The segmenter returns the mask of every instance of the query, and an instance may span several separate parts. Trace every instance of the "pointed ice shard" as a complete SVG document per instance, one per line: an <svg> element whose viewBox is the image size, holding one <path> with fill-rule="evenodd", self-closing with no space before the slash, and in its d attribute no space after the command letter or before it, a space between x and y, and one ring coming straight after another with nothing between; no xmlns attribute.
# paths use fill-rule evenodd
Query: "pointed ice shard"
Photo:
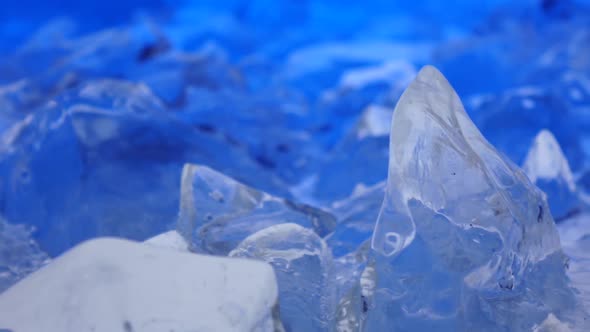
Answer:
<svg viewBox="0 0 590 332"><path fill-rule="evenodd" d="M572 192L576 190L573 176L568 163L559 144L551 132L547 130L542 130L537 135L531 148L528 153L523 166L524 170L533 183L540 179L562 181L565 186Z"/></svg>
<svg viewBox="0 0 590 332"><path fill-rule="evenodd" d="M503 158L485 139L467 115L457 94L439 71L428 66L423 68L401 97L394 112L391 133L389 170L386 194L372 238L377 282L367 322L367 330L384 330L392 326L404 330L422 330L433 328L439 331L474 330L529 330L552 312L561 320L579 308L564 273L564 260L554 222L542 192L532 185L524 173L509 161Z"/></svg>
<svg viewBox="0 0 590 332"><path fill-rule="evenodd" d="M189 242L193 250L220 255L226 255L248 236L269 226L285 223L294 223L312 229L320 236L325 236L334 229L336 222L335 218L329 213L305 205L299 204L258 191L207 167L191 164L185 164L182 175L180 213L178 225L178 230Z"/></svg>
<svg viewBox="0 0 590 332"><path fill-rule="evenodd" d="M330 310L334 308L332 304L334 286L329 282L328 275L332 260L331 255L324 241L313 231L292 223L286 223L268 227L244 239L228 256L233 257L255 258L270 263L274 268L279 286L279 303L282 321L288 331L325 331L329 328L332 314Z"/></svg>
<svg viewBox="0 0 590 332"><path fill-rule="evenodd" d="M575 182L567 160L557 141L551 132L547 130L542 130L535 138L534 142L526 157L523 168L529 179L547 194L552 214L558 220L563 219L577 212L580 208L581 203L577 195Z"/></svg>

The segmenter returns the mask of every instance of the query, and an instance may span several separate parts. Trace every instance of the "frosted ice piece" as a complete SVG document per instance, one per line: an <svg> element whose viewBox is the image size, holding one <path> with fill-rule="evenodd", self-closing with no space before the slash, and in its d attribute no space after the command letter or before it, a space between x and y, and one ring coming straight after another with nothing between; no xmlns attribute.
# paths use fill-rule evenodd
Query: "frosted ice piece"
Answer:
<svg viewBox="0 0 590 332"><path fill-rule="evenodd" d="M522 168L533 183L541 179L561 181L568 190L572 192L576 190L573 176L568 163L559 144L551 132L547 130L542 130L535 138L533 145L529 151Z"/></svg>
<svg viewBox="0 0 590 332"><path fill-rule="evenodd" d="M535 332L572 332L570 325L560 321L556 316L550 313L544 321L539 325L534 325L532 331Z"/></svg>
<svg viewBox="0 0 590 332"><path fill-rule="evenodd" d="M334 256L338 257L355 252L365 241L370 240L372 235L385 192L386 183L383 181L371 187L358 186L350 197L344 200L333 203L332 208L332 212L336 217L338 222L334 231L325 238L326 241Z"/></svg>
<svg viewBox="0 0 590 332"><path fill-rule="evenodd" d="M178 251L185 252L189 252L189 248L188 244L184 238L176 230L172 230L158 235L148 239L143 243L161 248L166 248Z"/></svg>
<svg viewBox="0 0 590 332"><path fill-rule="evenodd" d="M430 44L422 43L407 44L384 42L356 42L354 43L329 43L317 44L309 46L296 50L290 54L287 60L286 74L290 79L301 77L319 71L324 71L338 63L348 61L352 63L382 63L388 61L392 62L397 61L402 61L401 59L425 60L425 55L429 53L432 48ZM391 59L394 54L395 58Z"/></svg>
<svg viewBox="0 0 590 332"><path fill-rule="evenodd" d="M395 60L391 61L386 61L378 65L351 69L343 72L340 81L340 87L344 89L360 89L372 84L385 83L389 85L407 85L416 74L416 68L406 60Z"/></svg>
<svg viewBox="0 0 590 332"><path fill-rule="evenodd" d="M270 226L283 223L295 223L314 230L319 236L325 236L335 228L336 220L331 214L309 206L292 202L288 200L272 196L266 193L249 187L208 167L186 163L183 170L181 185L181 198L178 230L189 242L192 250L201 251L213 254L226 255L248 236L258 231Z"/></svg>
<svg viewBox="0 0 590 332"><path fill-rule="evenodd" d="M165 107L160 99L155 96L150 88L142 83L132 83L127 81L110 79L100 79L91 81L83 86L77 93L79 98L78 103L83 103L90 104L97 108L103 109L107 111L123 111L141 114L160 113L165 112Z"/></svg>
<svg viewBox="0 0 590 332"><path fill-rule="evenodd" d="M566 218L571 215L578 213L581 208L581 202L577 195L577 191L575 181L567 160L563 153L559 144L551 132L547 130L542 130L535 138L534 142L527 155L523 165L523 169L531 181L547 194L552 214L557 221Z"/></svg>
<svg viewBox="0 0 590 332"><path fill-rule="evenodd" d="M434 329L438 331L509 330L530 329L552 312L558 319L570 323L573 317L579 317L579 306L565 274L565 262L554 222L542 192L532 185L524 173L509 161L505 159L486 141L467 115L457 94L439 71L430 66L425 66L401 97L395 109L392 121L388 182L385 197L372 238L376 284L373 297L369 301L369 310L366 327L368 331L386 330L392 326L401 330L419 330Z"/></svg>
<svg viewBox="0 0 590 332"><path fill-rule="evenodd" d="M49 327L54 331L72 332L91 331L101 332L114 331L254 331L273 331L272 309L276 302L278 292L274 274L270 265L253 261L203 256L166 250L121 239L102 238L85 242L57 258L50 264L15 285L0 296L0 327L23 332L43 331Z"/></svg>
<svg viewBox="0 0 590 332"><path fill-rule="evenodd" d="M31 236L31 230L27 227L23 225L15 225L7 223L4 219L0 218L0 294L15 283L49 262L49 257L38 246Z"/></svg>
<svg viewBox="0 0 590 332"><path fill-rule="evenodd" d="M392 110L389 108L377 105L370 105L362 114L356 129L356 135L357 139L362 139L366 137L370 137L389 136L391 119L392 115Z"/></svg>
<svg viewBox="0 0 590 332"><path fill-rule="evenodd" d="M270 263L275 271L279 287L279 297L280 317L286 331L326 331L331 324L333 305L333 286L328 278L330 266L332 262L330 253L324 241L313 231L293 223L286 223L268 227L253 234L242 241L228 256L233 257L255 258Z"/></svg>

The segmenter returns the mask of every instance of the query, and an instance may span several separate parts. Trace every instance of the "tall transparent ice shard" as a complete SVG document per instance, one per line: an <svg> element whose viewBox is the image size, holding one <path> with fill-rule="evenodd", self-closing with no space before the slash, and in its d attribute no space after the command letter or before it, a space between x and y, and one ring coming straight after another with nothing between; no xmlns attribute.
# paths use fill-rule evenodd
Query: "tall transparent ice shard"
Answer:
<svg viewBox="0 0 590 332"><path fill-rule="evenodd" d="M485 139L467 115L458 96L443 75L433 67L428 66L423 68L401 97L395 109L392 121L388 178L385 198L374 231L372 243L376 285L369 306L366 331L396 330L481 331L530 330L552 314L561 321L572 323L580 316L578 303L565 275L565 261L554 222L542 192L532 185L524 173L509 161L503 158Z"/></svg>
<svg viewBox="0 0 590 332"><path fill-rule="evenodd" d="M324 211L276 197L249 187L208 167L192 164L185 164L182 175L180 213L178 225L179 232L188 240L193 250L218 255L226 255L248 236L270 226L285 223L294 223L312 229L321 237L326 235L334 229L336 221L332 215Z"/></svg>
<svg viewBox="0 0 590 332"><path fill-rule="evenodd" d="M581 202L577 194L576 186L573 175L568 162L559 144L551 132L547 130L543 130L536 136L523 165L523 169L531 181L535 184L547 194L552 214L556 220L564 219L578 212L581 208Z"/></svg>
<svg viewBox="0 0 590 332"><path fill-rule="evenodd" d="M324 241L313 231L293 223L286 223L268 227L244 239L228 256L235 257L254 258L270 263L274 268L279 286L279 302L281 319L287 331L328 331L332 319L333 302L333 294L334 286L328 278L332 261L331 255Z"/></svg>

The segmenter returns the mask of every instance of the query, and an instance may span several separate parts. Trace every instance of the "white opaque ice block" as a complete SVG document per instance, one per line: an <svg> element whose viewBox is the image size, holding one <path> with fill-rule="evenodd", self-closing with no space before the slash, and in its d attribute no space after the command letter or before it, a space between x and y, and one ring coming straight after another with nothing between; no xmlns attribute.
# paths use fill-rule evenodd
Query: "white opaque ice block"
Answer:
<svg viewBox="0 0 590 332"><path fill-rule="evenodd" d="M160 248L165 248L178 251L185 252L189 252L189 247L187 242L176 230L172 230L164 233L159 234L144 241L144 243L153 246Z"/></svg>
<svg viewBox="0 0 590 332"><path fill-rule="evenodd" d="M272 308L277 300L277 286L273 270L267 263L238 259L211 257L168 250L120 239L104 238L86 242L65 253L50 264L15 285L0 296L0 328L21 332L57 331L64 332L95 332L132 331L151 332L174 331L273 331Z"/></svg>

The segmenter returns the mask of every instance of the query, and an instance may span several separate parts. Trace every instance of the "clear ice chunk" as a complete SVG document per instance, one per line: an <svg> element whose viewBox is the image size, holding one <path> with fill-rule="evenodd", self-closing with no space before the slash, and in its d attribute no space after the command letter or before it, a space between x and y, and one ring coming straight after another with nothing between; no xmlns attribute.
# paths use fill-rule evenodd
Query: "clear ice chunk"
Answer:
<svg viewBox="0 0 590 332"><path fill-rule="evenodd" d="M181 198L178 231L190 242L191 250L219 255L226 255L249 235L273 225L285 223L294 223L313 230L321 237L330 233L335 228L336 220L330 213L312 207L276 197L249 187L225 175L205 166L190 164L185 164L183 171L181 185Z"/></svg>
<svg viewBox="0 0 590 332"><path fill-rule="evenodd" d="M523 169L531 181L547 194L552 214L557 221L568 218L567 217L580 212L581 204L572 172L559 144L551 132L547 130L542 130L535 138L534 142L527 154L525 161L523 165Z"/></svg>
<svg viewBox="0 0 590 332"><path fill-rule="evenodd" d="M272 265L275 271L279 287L279 303L281 320L286 331L325 331L329 329L332 318L334 285L330 282L329 276L332 259L330 252L325 243L314 231L293 223L286 223L268 227L253 234L242 241L234 250L229 253L229 257L237 257L252 258L264 261Z"/></svg>
<svg viewBox="0 0 590 332"><path fill-rule="evenodd" d="M0 327L23 332L33 332L47 330L68 332L91 331L143 331L148 332L175 331L274 331L273 309L276 303L278 292L274 273L268 264L247 260L222 258L183 253L119 239L103 238L85 242L57 258L42 269L32 274L0 295Z"/></svg>
<svg viewBox="0 0 590 332"><path fill-rule="evenodd" d="M394 112L391 131L389 170L385 197L372 238L373 260L370 265L375 271L375 286L368 304L369 310L364 328L369 331L379 331L393 328L401 330L474 331L530 330L552 314L561 321L582 324L578 300L569 286L565 271L565 261L554 222L542 192L532 185L524 173L501 155L488 143L467 115L457 94L439 71L431 66L425 66L401 97Z"/></svg>

